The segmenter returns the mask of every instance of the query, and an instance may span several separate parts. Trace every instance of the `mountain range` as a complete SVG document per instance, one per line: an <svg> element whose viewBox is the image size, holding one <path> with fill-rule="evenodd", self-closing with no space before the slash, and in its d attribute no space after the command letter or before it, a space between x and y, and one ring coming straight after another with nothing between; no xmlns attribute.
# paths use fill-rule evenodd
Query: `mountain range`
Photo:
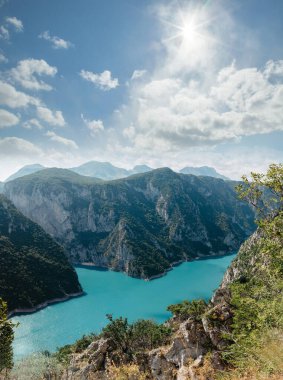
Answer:
<svg viewBox="0 0 283 380"><path fill-rule="evenodd" d="M104 181L90 177L80 175L65 169L46 169L5 183L5 194L25 216L37 223L59 243L63 245L72 263L89 263L125 272L134 277L149 278L164 273L175 263L197 258L223 254L237 250L241 244L254 230L254 214L250 207L238 200L234 190L235 182L207 177L197 177L193 175L177 174L167 167L113 181Z"/></svg>
<svg viewBox="0 0 283 380"><path fill-rule="evenodd" d="M148 172L154 169L146 165L136 165L133 169L129 170L122 168L117 167L108 162L91 161L86 163L79 166L70 168L69 170L81 175L93 177L98 178L105 180L111 180L123 178L127 177L134 174L139 174ZM230 179L218 173L215 169L211 167L204 166L202 167L186 167L180 170L180 173L187 174L191 174L199 176L208 176L227 180ZM7 182L23 176L35 173L40 170L46 169L45 167L39 164L34 164L32 165L27 165L23 167L13 174L7 178L5 182ZM0 192L1 190L1 183L0 185Z"/></svg>

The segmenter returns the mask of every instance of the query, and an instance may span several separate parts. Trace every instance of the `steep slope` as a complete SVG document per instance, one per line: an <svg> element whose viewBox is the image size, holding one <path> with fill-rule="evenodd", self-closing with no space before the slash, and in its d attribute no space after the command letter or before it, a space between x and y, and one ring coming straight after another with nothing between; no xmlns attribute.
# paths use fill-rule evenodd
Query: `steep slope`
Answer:
<svg viewBox="0 0 283 380"><path fill-rule="evenodd" d="M172 305L168 308L175 316L164 325L165 330L154 328L165 341L163 345L152 349L152 341L146 344L146 336L143 341L137 333L135 338L131 338L142 321L125 329L126 320L120 319L112 321L99 337L82 339L79 343L61 349L58 354L59 360L72 354L72 366L68 368L68 373L74 380L83 378L106 379L110 377L114 379L125 378L131 374L134 379L177 380L208 380L213 379L254 380L258 379L273 380L282 379L283 373L282 356L283 310L283 302L282 298L283 284L282 225L283 215L282 213L272 225L273 231L254 233L242 246L236 258L226 273L223 281L208 305L201 301L186 301L177 305ZM171 329L171 337L163 335ZM67 371L60 377L67 380ZM123 339L119 333L126 332Z"/></svg>
<svg viewBox="0 0 283 380"><path fill-rule="evenodd" d="M5 193L26 216L39 224L61 244L65 247L68 254L73 262L90 262L125 272L132 276L146 278L163 273L170 268L173 263L195 258L223 254L237 250L243 240L254 230L253 213L249 207L236 199L233 182L227 182L209 177L198 177L174 173L171 169L164 168L119 180L108 182L98 182L92 178L79 176L67 170L57 169L49 169L6 183Z"/></svg>
<svg viewBox="0 0 283 380"><path fill-rule="evenodd" d="M225 180L229 180L230 179L226 177L217 172L213 167L203 166L201 167L186 167L180 170L179 172L183 174L189 174L199 176L208 176Z"/></svg>
<svg viewBox="0 0 283 380"><path fill-rule="evenodd" d="M16 209L12 203L2 195L0 195L0 266L1 270L0 283L0 295L8 304L9 311L19 309L33 308L45 302L59 298L64 298L76 293L81 293L81 288L77 276L66 257L63 248L59 245L35 223L28 219Z"/></svg>
<svg viewBox="0 0 283 380"><path fill-rule="evenodd" d="M2 193L4 189L4 183L2 182L0 182L0 193Z"/></svg>
<svg viewBox="0 0 283 380"><path fill-rule="evenodd" d="M23 167L13 174L6 179L5 182L7 182L23 176L35 173L45 168L45 167L39 164L34 164L30 165L27 165Z"/></svg>

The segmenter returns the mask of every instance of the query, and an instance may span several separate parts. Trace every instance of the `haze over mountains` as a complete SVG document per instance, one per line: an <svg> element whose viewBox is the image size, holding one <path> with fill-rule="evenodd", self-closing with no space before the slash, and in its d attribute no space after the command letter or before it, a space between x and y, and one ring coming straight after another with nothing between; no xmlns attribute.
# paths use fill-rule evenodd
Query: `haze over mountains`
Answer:
<svg viewBox="0 0 283 380"><path fill-rule="evenodd" d="M53 168L42 170L6 183L4 193L23 214L38 224L64 246L69 257L73 263L89 262L124 272L136 277L147 278L164 273L173 263L204 256L219 255L238 250L241 243L254 231L254 213L248 206L237 199L234 189L234 182L208 177L200 177L175 173L171 169L163 168L117 180L104 182L99 179L77 174L70 170Z"/></svg>
<svg viewBox="0 0 283 380"><path fill-rule="evenodd" d="M93 177L98 178L105 180L111 180L128 177L129 176L135 174L145 173L154 169L146 165L136 165L133 169L129 170L123 168L117 167L108 162L90 161L77 167L68 168L70 170L81 175ZM206 166L201 167L185 167L178 172L185 174L191 174L199 176L208 176L218 178L225 180L230 180L226 177L217 172L214 168ZM31 165L26 165L10 176L4 181L7 182L23 176L35 173L40 170L46 169L47 168L39 164L33 164ZM1 182L0 184L0 192L1 190Z"/></svg>

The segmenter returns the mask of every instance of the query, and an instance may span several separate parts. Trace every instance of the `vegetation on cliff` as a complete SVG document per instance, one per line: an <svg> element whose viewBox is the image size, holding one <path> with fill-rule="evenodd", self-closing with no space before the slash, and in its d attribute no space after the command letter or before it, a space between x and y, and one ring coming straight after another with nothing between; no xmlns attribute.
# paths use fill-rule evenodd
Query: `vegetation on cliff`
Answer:
<svg viewBox="0 0 283 380"><path fill-rule="evenodd" d="M12 203L2 195L0 195L0 266L1 270L0 283L0 296L7 302L9 311L17 309L28 309L33 308L44 302L58 298L66 297L68 294L80 292L81 288L76 273L66 258L63 248L59 245L35 223L28 219L16 209Z"/></svg>

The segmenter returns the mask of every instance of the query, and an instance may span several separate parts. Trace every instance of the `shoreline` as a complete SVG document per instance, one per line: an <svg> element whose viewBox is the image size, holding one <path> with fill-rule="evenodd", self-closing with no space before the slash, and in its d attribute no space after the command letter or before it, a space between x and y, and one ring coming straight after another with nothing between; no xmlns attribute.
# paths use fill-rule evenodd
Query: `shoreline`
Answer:
<svg viewBox="0 0 283 380"><path fill-rule="evenodd" d="M74 264L74 267L102 271L114 271L119 273L123 273L128 276L134 278L146 281L150 281L163 277L170 271L174 269L174 267L175 267L187 262L191 262L195 261L222 258L226 256L230 256L235 254L238 252L230 252L228 253L211 255L207 256L201 256L184 260L179 260L170 264L170 267L165 270L164 272L145 278L134 276L129 275L127 272L123 271L119 271L112 268L109 268L105 266L99 266L94 263L90 262L86 262Z"/></svg>
<svg viewBox="0 0 283 380"><path fill-rule="evenodd" d="M43 309L50 305L57 304L55 303L65 302L73 298L79 297L84 295L87 294L83 291L80 292L67 294L66 296L49 300L30 308L18 308L13 310L8 313L8 319L12 318L13 317L22 315L31 314Z"/></svg>

